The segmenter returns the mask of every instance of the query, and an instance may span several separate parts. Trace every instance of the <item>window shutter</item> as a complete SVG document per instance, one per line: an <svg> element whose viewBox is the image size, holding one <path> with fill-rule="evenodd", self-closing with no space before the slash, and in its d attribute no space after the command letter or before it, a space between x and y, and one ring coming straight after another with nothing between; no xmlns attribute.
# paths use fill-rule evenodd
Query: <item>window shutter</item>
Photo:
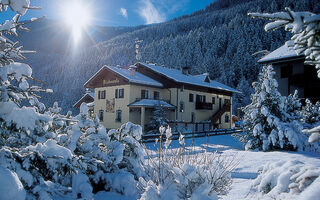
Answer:
<svg viewBox="0 0 320 200"><path fill-rule="evenodd" d="M118 98L118 89L115 89L115 98Z"/></svg>

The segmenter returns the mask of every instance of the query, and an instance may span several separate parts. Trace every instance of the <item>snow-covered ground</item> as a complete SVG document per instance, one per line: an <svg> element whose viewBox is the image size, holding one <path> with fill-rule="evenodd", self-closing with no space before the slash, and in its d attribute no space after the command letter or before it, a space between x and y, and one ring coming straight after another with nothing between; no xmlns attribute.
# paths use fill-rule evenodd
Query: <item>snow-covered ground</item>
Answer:
<svg viewBox="0 0 320 200"><path fill-rule="evenodd" d="M222 135L220 136L214 136L207 138L186 139L185 142L187 147L194 147L196 150L203 151L207 148L207 151L216 152L227 158L234 158L237 160L238 164L232 172L233 183L230 187L229 193L225 195L220 195L219 198L226 200L251 199L269 199L265 196L262 196L256 189L252 187L254 180L258 175L260 170L268 163L274 163L280 161L284 161L297 160L309 165L312 165L320 168L320 154L314 153L280 151L266 152L244 151L243 145L234 137L230 135ZM95 199L99 200L102 199L111 199L115 200L122 199L129 200L135 198L125 197L113 192L100 192L95 195ZM145 146L156 155L156 150L159 146L159 143L155 145L154 143L149 143ZM178 141L172 141L172 147L175 148L179 146Z"/></svg>
<svg viewBox="0 0 320 200"><path fill-rule="evenodd" d="M238 140L238 139L230 135L223 135L219 136L212 136L208 138L203 138L189 139L185 140L187 146L192 148L193 144L198 151L206 149L209 151L221 153L222 156L227 157L235 157L239 164L236 167L232 172L233 183L228 194L219 196L220 198L225 200L248 199L265 199L257 190L252 187L253 181L258 175L260 170L268 163L274 163L280 161L284 161L297 160L310 165L316 166L320 168L320 153L291 152L285 151L261 152L255 151L244 151L244 147ZM152 142L146 145L148 149L153 150L158 149L159 144L154 145ZM172 141L172 147L179 147L178 141Z"/></svg>

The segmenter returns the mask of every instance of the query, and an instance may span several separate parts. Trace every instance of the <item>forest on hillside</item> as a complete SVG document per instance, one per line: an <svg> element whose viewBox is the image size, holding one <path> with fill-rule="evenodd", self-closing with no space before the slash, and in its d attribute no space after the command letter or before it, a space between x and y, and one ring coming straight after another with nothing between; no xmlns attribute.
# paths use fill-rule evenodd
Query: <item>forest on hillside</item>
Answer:
<svg viewBox="0 0 320 200"><path fill-rule="evenodd" d="M118 65L125 66L137 62L135 58L135 39L144 40L140 45L140 50L142 57L141 61L148 61L172 68L178 68L189 65L193 74L208 72L211 78L238 89L246 94L245 97L236 96L234 106L240 106L248 103L249 99L248 91L252 82L256 80L261 67L256 61L259 57L251 55L256 52L263 50L274 50L282 45L290 38L290 34L281 30L266 33L262 27L267 21L259 19L252 19L247 16L247 12L272 12L283 11L285 7L289 7L295 11L308 11L320 14L320 4L313 0L216 0L205 8L192 14L180 17L167 22L145 26L131 27L97 28L98 32L90 35L95 41L77 47L77 53L72 49L61 51L41 51L45 49L65 49L68 40L66 34L58 35L59 31L55 28L43 28L43 23L40 29L32 28L38 30L34 41L40 40L33 46L28 46L28 40L32 39L28 32L20 35L26 50L31 48L37 50L37 54L28 56L27 63L32 65L35 73L34 77L44 82L46 88L52 88L55 93L44 95L42 101L51 106L57 100L64 110L74 110L72 106L84 93L83 84L99 69L104 65ZM45 38L41 39L41 35L47 35L50 31L61 44L56 44ZM103 34L109 31L111 34ZM45 21L49 24L54 22Z"/></svg>

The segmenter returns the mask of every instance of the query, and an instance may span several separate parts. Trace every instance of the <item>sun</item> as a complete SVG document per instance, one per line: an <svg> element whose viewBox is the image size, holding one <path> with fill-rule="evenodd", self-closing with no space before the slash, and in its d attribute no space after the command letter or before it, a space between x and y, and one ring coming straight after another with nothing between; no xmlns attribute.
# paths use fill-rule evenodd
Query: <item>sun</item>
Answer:
<svg viewBox="0 0 320 200"><path fill-rule="evenodd" d="M73 39L76 43L80 40L82 33L86 28L89 24L91 19L90 9L87 5L83 4L81 0L67 0L63 3L62 12L62 18L66 24L66 26L68 26L72 32Z"/></svg>

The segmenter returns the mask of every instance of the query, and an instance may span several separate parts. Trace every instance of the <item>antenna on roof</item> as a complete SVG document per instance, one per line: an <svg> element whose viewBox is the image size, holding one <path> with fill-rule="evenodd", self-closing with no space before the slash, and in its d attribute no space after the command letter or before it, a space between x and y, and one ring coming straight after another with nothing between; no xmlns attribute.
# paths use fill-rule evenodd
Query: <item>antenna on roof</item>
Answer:
<svg viewBox="0 0 320 200"><path fill-rule="evenodd" d="M136 60L139 61L140 61L142 57L140 51L139 52L140 43L144 42L142 41L144 40L138 40L140 39L136 38L135 43L135 48Z"/></svg>

